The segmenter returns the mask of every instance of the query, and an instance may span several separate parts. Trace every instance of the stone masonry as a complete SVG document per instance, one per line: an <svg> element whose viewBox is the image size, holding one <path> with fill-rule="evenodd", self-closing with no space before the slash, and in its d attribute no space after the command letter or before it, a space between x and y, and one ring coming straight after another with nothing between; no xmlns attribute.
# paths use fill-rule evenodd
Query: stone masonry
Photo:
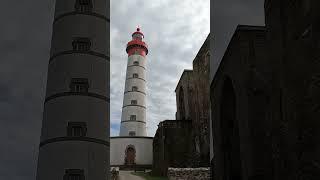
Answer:
<svg viewBox="0 0 320 180"><path fill-rule="evenodd" d="M172 167L168 168L168 172L167 176L169 179L170 180L210 180L210 168L170 168Z"/></svg>

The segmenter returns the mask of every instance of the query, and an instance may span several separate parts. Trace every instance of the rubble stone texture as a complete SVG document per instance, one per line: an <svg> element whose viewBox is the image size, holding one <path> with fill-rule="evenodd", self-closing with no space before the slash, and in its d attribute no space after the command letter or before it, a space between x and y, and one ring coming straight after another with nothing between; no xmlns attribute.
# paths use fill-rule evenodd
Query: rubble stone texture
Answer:
<svg viewBox="0 0 320 180"><path fill-rule="evenodd" d="M168 168L168 172L167 177L168 175L169 180L210 180L210 168Z"/></svg>

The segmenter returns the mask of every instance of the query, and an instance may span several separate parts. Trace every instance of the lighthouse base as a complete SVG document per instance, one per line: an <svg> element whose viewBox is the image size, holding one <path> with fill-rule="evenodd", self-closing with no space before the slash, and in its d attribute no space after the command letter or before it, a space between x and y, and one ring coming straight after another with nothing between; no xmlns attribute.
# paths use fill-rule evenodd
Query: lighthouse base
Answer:
<svg viewBox="0 0 320 180"><path fill-rule="evenodd" d="M122 169L130 169L134 170L136 168L143 168L148 169L152 167L153 153L153 137L129 136L119 136L117 137L110 137L110 163L111 167L119 167Z"/></svg>

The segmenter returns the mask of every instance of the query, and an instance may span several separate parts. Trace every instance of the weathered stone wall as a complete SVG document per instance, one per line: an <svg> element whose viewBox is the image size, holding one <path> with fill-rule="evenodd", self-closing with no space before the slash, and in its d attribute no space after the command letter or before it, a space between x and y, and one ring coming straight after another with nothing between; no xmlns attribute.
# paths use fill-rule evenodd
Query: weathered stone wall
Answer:
<svg viewBox="0 0 320 180"><path fill-rule="evenodd" d="M192 99L194 95L193 88L194 90L193 77L193 70L184 70L182 74L175 90L176 94L176 103L177 107L176 118L178 120L191 120L195 110L194 105Z"/></svg>
<svg viewBox="0 0 320 180"><path fill-rule="evenodd" d="M153 165L152 172L154 175L158 175L165 176L167 173L168 167L192 167L192 159L189 155L193 154L192 134L190 133L190 129L192 129L192 125L191 121L187 120L167 120L160 123L157 130L153 143Z"/></svg>
<svg viewBox="0 0 320 180"><path fill-rule="evenodd" d="M302 0L298 1L286 0L265 0L266 27L242 26L238 27L219 66L218 70L211 85L213 143L211 146L214 150L214 168L215 179L235 178L248 179L273 179L277 180L288 179L319 179L320 149L319 143L320 137L320 125L319 121L320 113L320 77L319 73L320 65L319 55L320 29L319 23L320 17L320 2L315 0Z"/></svg>
<svg viewBox="0 0 320 180"><path fill-rule="evenodd" d="M209 61L210 57L209 50L210 44L209 39L210 35L209 34L206 40L198 52L193 62L193 66L194 70L184 70L175 90L176 94L177 110L175 121L165 121L159 124L153 143L154 156L153 161L153 173L156 175L166 175L168 166L181 168L188 167L205 167L210 166L210 160L209 113Z"/></svg>
<svg viewBox="0 0 320 180"><path fill-rule="evenodd" d="M170 180L210 180L210 168L168 168L168 172L167 176L169 179Z"/></svg>
<svg viewBox="0 0 320 180"><path fill-rule="evenodd" d="M189 131L192 135L192 140L195 151L192 155L193 162L193 166L197 167L204 166L209 166L210 157L209 112L209 65L210 55L209 51L210 47L210 34L209 34L193 61L193 70L184 70L178 83L175 92L176 92L177 114L176 116L177 120L190 119L192 122L193 129Z"/></svg>
<svg viewBox="0 0 320 180"><path fill-rule="evenodd" d="M268 67L268 62L265 53L265 27L253 26L242 26L238 26L230 42L218 69L211 86L212 124L214 144L213 146L214 152L214 179L239 179L271 179L272 168L271 137L272 130L271 121L273 104L279 102L276 95L273 96L271 86L272 82L271 78L272 72Z"/></svg>
<svg viewBox="0 0 320 180"><path fill-rule="evenodd" d="M319 44L320 40L320 28L319 24L320 16L320 2L316 0L301 0L297 1L287 0L267 0L265 4L266 20L266 25L269 30L267 33L268 37L268 55L275 71L276 80L279 96L279 109L281 109L281 114L273 122L273 126L275 130L273 141L274 163L277 170L274 174L274 179L317 179L320 175L319 171L320 157L320 149L318 143L320 139L320 122L319 124L320 110L319 106L320 102L320 74L319 76L320 62Z"/></svg>
<svg viewBox="0 0 320 180"><path fill-rule="evenodd" d="M195 166L201 167L205 167L209 166L210 158L210 149L209 114L209 94L210 90L209 85L209 74L210 52L209 54L210 46L210 34L209 34L196 56L193 62L193 67L192 82L193 86L194 94L191 98L192 103L194 105L191 117L192 117L193 129L193 135L195 147L196 149L196 153L198 157L198 164Z"/></svg>

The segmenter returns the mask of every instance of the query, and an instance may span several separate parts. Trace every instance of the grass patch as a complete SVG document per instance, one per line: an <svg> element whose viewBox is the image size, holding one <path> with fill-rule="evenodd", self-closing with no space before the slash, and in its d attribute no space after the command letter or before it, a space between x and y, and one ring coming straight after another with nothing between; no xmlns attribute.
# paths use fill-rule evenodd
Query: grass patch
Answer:
<svg viewBox="0 0 320 180"><path fill-rule="evenodd" d="M166 177L152 176L151 177L150 173L144 172L132 172L133 175L139 176L145 178L147 180L170 180Z"/></svg>

